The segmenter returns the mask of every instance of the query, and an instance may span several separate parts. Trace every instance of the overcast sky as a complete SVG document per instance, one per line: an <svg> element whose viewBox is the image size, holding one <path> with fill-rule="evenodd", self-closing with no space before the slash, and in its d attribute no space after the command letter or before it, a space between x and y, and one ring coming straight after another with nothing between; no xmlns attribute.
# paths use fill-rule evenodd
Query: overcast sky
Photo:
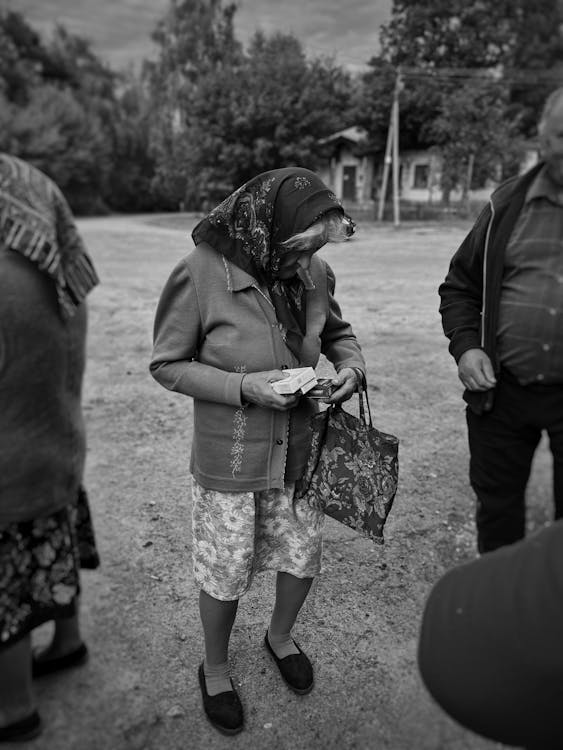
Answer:
<svg viewBox="0 0 563 750"><path fill-rule="evenodd" d="M238 38L245 44L258 27L268 33L277 30L293 32L311 55L333 55L337 62L353 69L361 68L379 48L379 27L389 19L392 0L237 0L238 9L235 15L235 27ZM138 64L141 59L150 56L153 50L150 35L157 21L168 7L169 0L0 0L0 5L21 12L31 24L41 32L47 32L58 22L66 26L70 31L90 39L97 54L117 68Z"/></svg>

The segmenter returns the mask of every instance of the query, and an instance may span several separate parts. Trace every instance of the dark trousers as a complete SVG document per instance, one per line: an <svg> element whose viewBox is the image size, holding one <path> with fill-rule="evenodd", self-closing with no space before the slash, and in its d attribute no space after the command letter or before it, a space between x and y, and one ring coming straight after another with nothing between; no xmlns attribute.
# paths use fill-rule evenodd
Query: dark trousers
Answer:
<svg viewBox="0 0 563 750"><path fill-rule="evenodd" d="M477 497L476 521L478 549L483 553L514 542L525 536L525 492L530 473L532 460L543 430L548 432L553 460L553 478L555 518L563 518L563 386L522 386L507 373L502 373L497 387L492 411L478 416L467 408L467 418L470 454L470 481Z"/></svg>

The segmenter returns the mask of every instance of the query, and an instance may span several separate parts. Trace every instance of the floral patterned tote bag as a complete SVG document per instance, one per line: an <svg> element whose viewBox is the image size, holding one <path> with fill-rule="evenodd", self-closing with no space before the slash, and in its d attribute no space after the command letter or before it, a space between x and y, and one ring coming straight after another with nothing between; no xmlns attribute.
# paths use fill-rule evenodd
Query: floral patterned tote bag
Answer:
<svg viewBox="0 0 563 750"><path fill-rule="evenodd" d="M359 418L348 412L338 405L332 406L312 417L311 423L312 435L311 449L304 474L296 489L296 500L303 499L312 506L370 538L377 544L384 544L383 528L394 501L398 483L398 438L393 435L381 432L373 426L365 379L359 391Z"/></svg>

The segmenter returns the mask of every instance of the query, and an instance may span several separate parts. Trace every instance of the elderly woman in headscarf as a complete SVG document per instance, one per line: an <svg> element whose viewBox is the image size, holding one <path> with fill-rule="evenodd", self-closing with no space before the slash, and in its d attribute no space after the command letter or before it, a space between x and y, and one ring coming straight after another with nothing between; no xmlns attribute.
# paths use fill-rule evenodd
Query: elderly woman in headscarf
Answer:
<svg viewBox="0 0 563 750"><path fill-rule="evenodd" d="M284 377L284 369L317 365L321 351L335 367L333 404L351 397L366 366L355 336L334 298L335 280L332 270L316 253L327 241L347 239L353 226L336 197L313 172L300 168L283 168L260 174L234 192L197 225L192 235L196 248L175 267L161 294L156 315L151 373L164 387L194 398L194 430L190 467L192 476L194 577L200 588L200 610L205 642L205 656L198 673L205 711L213 726L229 735L243 729L243 709L231 680L228 662L228 644L240 597L248 590L255 573L267 569L277 571L275 606L263 643L290 689L301 695L313 688L313 666L290 633L321 564L323 513L293 501L295 484L302 476L310 442L309 419L318 407L306 396L278 394L271 385Z"/></svg>
<svg viewBox="0 0 563 750"><path fill-rule="evenodd" d="M79 566L95 568L98 562L86 493L82 481L85 453L85 437L81 403L81 389L85 358L86 296L99 280L74 225L70 209L59 189L48 177L25 161L0 153L0 742L30 739L41 731L41 720L35 706L31 679L85 662L88 651L81 637L78 615ZM48 647L31 652L30 634L34 628L51 619L55 622L54 635Z"/></svg>

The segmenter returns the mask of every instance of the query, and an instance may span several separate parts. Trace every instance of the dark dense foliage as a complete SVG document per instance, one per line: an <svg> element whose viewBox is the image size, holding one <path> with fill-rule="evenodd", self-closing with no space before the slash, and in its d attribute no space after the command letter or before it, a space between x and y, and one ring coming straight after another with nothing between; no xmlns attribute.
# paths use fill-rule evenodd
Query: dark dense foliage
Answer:
<svg viewBox="0 0 563 750"><path fill-rule="evenodd" d="M521 139L533 136L539 108L548 91L553 88L563 60L558 0L394 0L391 21L381 31L381 53L366 63L365 73L353 75L329 59L307 57L300 41L293 34L256 32L245 50L234 34L235 5L216 0L175 0L152 33L159 52L154 60L144 62L140 73L127 75L113 71L93 53L89 42L59 26L49 40L41 37L19 12L0 11L0 148L32 161L58 181L77 213L194 209L209 205L257 172L290 164L316 168L323 157L320 139L342 128L359 124L369 133L364 147L378 154L384 150L390 108L398 70L402 70L400 140L402 148L438 148L445 158L443 185L447 190L464 181L469 161L475 179L482 179L500 164L508 174L517 162Z"/></svg>
<svg viewBox="0 0 563 750"><path fill-rule="evenodd" d="M401 93L401 145L407 148L437 147L445 159L441 185L447 190L464 183L470 160L475 182L482 182L485 177L494 178L512 173L516 169L522 150L522 139L534 136L539 112L547 93L560 84L563 61L563 39L561 33L561 12L557 0L394 0L391 20L381 31L381 55L369 61L370 71L364 75L357 120L370 132L375 146L382 142L384 122L376 102L384 103L383 112L390 108L396 70L403 70L403 87Z"/></svg>

